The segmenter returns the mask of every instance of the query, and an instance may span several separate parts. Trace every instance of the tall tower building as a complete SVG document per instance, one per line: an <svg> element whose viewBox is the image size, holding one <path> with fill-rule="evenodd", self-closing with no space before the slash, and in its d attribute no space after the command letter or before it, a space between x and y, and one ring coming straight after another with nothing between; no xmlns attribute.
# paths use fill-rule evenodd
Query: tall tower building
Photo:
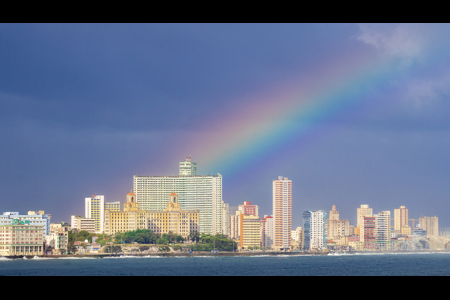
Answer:
<svg viewBox="0 0 450 300"><path fill-rule="evenodd" d="M360 241L364 250L376 250L377 248L376 241L377 243L377 228L376 217L374 216L363 216L362 219L360 226Z"/></svg>
<svg viewBox="0 0 450 300"><path fill-rule="evenodd" d="M360 232L360 236L362 235L362 231L361 233L363 222L364 224L363 218L367 216L370 217L373 215L373 209L368 206L370 205L361 205L361 207L359 208L357 208L357 224L356 224Z"/></svg>
<svg viewBox="0 0 450 300"><path fill-rule="evenodd" d="M411 234L411 229L408 224L408 210L405 206L401 206L398 208L394 209L394 231L403 235L406 235Z"/></svg>
<svg viewBox="0 0 450 300"><path fill-rule="evenodd" d="M191 156L186 156L185 160L184 161L179 163L179 175L182 176L192 176L197 175L197 165L196 163L191 161Z"/></svg>
<svg viewBox="0 0 450 300"><path fill-rule="evenodd" d="M92 197L89 197L85 198L85 217L87 218L94 219L95 221L95 232L98 233L102 233L103 231L104 219L104 195L92 195Z"/></svg>
<svg viewBox="0 0 450 300"><path fill-rule="evenodd" d="M279 176L277 180L273 180L273 209L274 231L274 241L273 248L276 250L289 249L291 245L292 216L292 181L285 177Z"/></svg>
<svg viewBox="0 0 450 300"><path fill-rule="evenodd" d="M264 215L264 218L261 219L261 229L262 233L261 240L261 247L264 249L268 249L272 248L274 236L273 221L273 217L271 216Z"/></svg>
<svg viewBox="0 0 450 300"><path fill-rule="evenodd" d="M327 249L327 238L328 240L327 231L327 214L321 210L316 211L306 211L303 213L304 223L304 241L303 248L306 250L322 250Z"/></svg>
<svg viewBox="0 0 450 300"><path fill-rule="evenodd" d="M377 243L376 243L378 251L379 250L390 250L389 245L390 247L391 233L391 224L390 211L382 211L375 215L376 225L376 239Z"/></svg>

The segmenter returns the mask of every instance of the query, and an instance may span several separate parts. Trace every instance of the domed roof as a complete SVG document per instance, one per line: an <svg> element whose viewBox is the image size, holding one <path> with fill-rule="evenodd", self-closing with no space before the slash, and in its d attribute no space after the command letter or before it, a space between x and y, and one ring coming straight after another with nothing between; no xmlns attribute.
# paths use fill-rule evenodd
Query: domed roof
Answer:
<svg viewBox="0 0 450 300"><path fill-rule="evenodd" d="M130 195L136 195L132 192L131 192L127 194L127 196Z"/></svg>
<svg viewBox="0 0 450 300"><path fill-rule="evenodd" d="M169 195L171 196L176 196L178 195L174 192Z"/></svg>

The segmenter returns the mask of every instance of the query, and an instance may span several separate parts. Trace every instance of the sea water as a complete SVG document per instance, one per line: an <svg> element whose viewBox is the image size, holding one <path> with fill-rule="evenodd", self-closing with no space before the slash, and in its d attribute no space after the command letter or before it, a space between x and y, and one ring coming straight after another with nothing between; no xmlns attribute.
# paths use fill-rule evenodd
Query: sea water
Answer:
<svg viewBox="0 0 450 300"><path fill-rule="evenodd" d="M5 276L450 276L450 253L440 253L424 252L422 253L363 253L332 255L306 255L294 256L290 255L260 256L234 256L160 257L156 256L140 257L129 256L102 258L44 258L22 259L8 259L0 257L0 275Z"/></svg>

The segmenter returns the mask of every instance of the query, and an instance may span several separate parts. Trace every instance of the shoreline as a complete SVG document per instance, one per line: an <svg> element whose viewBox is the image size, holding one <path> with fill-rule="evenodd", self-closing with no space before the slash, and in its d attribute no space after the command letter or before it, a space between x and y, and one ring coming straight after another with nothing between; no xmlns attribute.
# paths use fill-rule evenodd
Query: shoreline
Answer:
<svg viewBox="0 0 450 300"><path fill-rule="evenodd" d="M147 257L151 256L160 257L201 257L208 256L215 257L238 256L279 256L281 255L286 256L323 255L341 255L364 254L396 254L419 253L450 253L450 250L405 250L401 251L324 251L320 252L316 251L308 252L310 251L298 252L225 252L213 253L209 252L191 253L170 252L150 253L124 253L120 254L98 253L92 253L79 255L75 254L61 255L41 255L31 256L27 255L11 256L0 256L9 259L14 259L53 258L94 258L123 257L128 257L132 256L139 257Z"/></svg>

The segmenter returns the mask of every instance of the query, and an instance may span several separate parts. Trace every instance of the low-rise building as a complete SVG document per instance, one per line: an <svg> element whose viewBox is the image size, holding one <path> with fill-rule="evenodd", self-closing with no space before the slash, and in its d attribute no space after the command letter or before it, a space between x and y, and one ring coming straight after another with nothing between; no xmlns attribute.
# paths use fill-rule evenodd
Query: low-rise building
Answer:
<svg viewBox="0 0 450 300"><path fill-rule="evenodd" d="M11 219L10 224L0 225L0 255L5 256L28 256L43 255L44 249L44 241L45 225L43 224L38 225L29 220Z"/></svg>

